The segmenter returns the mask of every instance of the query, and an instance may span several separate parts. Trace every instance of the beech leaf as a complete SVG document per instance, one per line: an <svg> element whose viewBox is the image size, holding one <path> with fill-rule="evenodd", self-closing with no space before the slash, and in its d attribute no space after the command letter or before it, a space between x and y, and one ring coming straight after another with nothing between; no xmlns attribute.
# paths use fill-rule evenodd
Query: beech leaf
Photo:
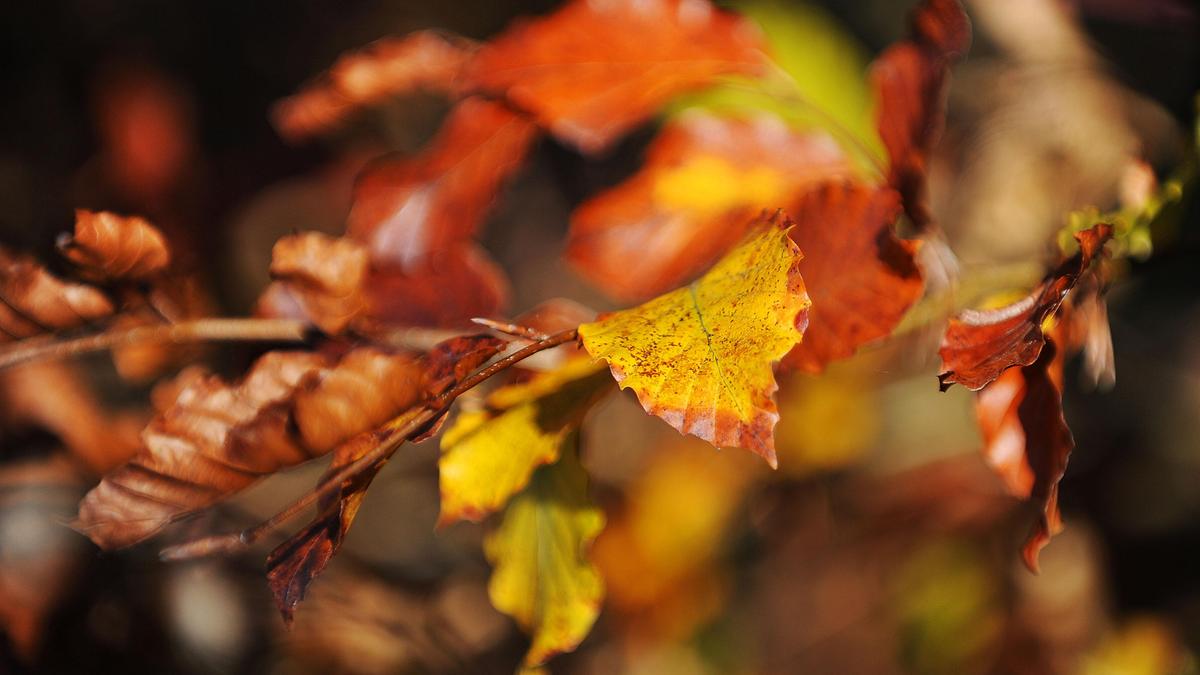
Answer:
<svg viewBox="0 0 1200 675"><path fill-rule="evenodd" d="M62 235L57 244L60 252L78 267L82 276L98 280L144 280L165 270L172 259L165 239L160 231L144 219L136 216L127 217L108 212L97 212L77 209L74 235Z"/></svg>
<svg viewBox="0 0 1200 675"><path fill-rule="evenodd" d="M281 237L273 247L270 271L273 278L282 283L313 323L327 333L335 334L340 332L365 311L364 285L369 268L368 250L359 243L345 238L335 238L316 231Z"/></svg>
<svg viewBox="0 0 1200 675"><path fill-rule="evenodd" d="M555 655L573 650L589 632L599 613L603 595L603 582L598 571L589 559L588 549L605 524L603 513L587 498L587 476L578 459L578 432L570 432L564 439L560 458L555 464L538 469L533 475L527 488L512 499L498 528L485 540L485 552L494 569L488 592L495 607L513 618L523 630L531 635L532 642L522 664L528 668L539 666Z"/></svg>
<svg viewBox="0 0 1200 675"><path fill-rule="evenodd" d="M599 151L654 113L673 96L705 86L721 75L759 72L765 64L761 36L754 25L740 17L714 8L707 0L571 0L548 16L518 22L483 47L467 70L467 83L494 95L502 95L520 109L529 111L554 135L588 153Z"/></svg>
<svg viewBox="0 0 1200 675"><path fill-rule="evenodd" d="M0 341L19 339L50 331L77 327L111 315L115 309L106 294L91 286L66 282L48 272L44 267L27 256L13 254L0 247Z"/></svg>
<svg viewBox="0 0 1200 675"><path fill-rule="evenodd" d="M777 465L772 431L779 415L772 395L778 387L771 367L802 340L810 303L800 272L801 251L787 236L792 223L780 214L757 220L742 242L697 281L633 308L602 316L597 322L581 325L578 332L586 350L594 357L606 360L621 388L632 388L644 408L683 433L693 434L719 447L730 446L748 449L762 456L771 466Z"/></svg>

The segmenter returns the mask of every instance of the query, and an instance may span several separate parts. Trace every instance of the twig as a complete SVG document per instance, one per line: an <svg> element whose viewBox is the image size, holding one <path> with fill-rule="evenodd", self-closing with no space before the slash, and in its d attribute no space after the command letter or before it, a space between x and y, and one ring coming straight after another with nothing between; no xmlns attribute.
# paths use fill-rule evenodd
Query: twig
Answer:
<svg viewBox="0 0 1200 675"><path fill-rule="evenodd" d="M243 550L316 502L340 489L343 483L391 456L404 442L421 433L435 420L445 413L458 397L483 382L532 355L576 339L578 330L572 329L545 337L501 359L469 376L453 388L426 404L424 408L416 413L406 412L373 432L377 440L377 445L358 459L325 478L313 489L273 516L259 524L236 533L209 537L166 548L159 555L164 560L183 560L217 554L229 554Z"/></svg>
<svg viewBox="0 0 1200 675"><path fill-rule="evenodd" d="M11 343L0 348L0 370L31 361L63 358L91 352L100 351L144 341L180 343L210 341L272 341L303 342L307 337L310 327L306 321L288 319L226 318L206 318L170 324L154 324L107 330L103 332L64 340L54 336L35 337Z"/></svg>
<svg viewBox="0 0 1200 675"><path fill-rule="evenodd" d="M495 321L490 319L479 317L471 318L472 322L486 327L503 334L529 340L540 340L546 338L546 334L531 328L510 323Z"/></svg>

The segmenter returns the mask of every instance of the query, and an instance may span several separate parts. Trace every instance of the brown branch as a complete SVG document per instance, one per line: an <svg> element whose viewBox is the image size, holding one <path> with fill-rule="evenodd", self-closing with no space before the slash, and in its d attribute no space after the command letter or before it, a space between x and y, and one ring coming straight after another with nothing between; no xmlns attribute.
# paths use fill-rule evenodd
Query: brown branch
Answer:
<svg viewBox="0 0 1200 675"><path fill-rule="evenodd" d="M0 370L31 361L64 358L86 353L105 350L143 341L181 343L211 341L274 341L301 342L305 340L311 326L303 320L242 318L204 318L179 323L142 325L119 329L110 329L100 333L67 339L54 336L42 336L14 342L0 347Z"/></svg>
<svg viewBox="0 0 1200 675"><path fill-rule="evenodd" d="M527 340L540 340L546 338L546 334L531 328L510 323L496 321L486 318L476 317L471 319L472 322L491 329L504 335L516 337Z"/></svg>
<svg viewBox="0 0 1200 675"><path fill-rule="evenodd" d="M229 554L243 550L319 500L336 492L344 483L388 458L405 442L425 431L434 421L444 414L459 396L510 367L535 354L576 339L578 330L572 329L545 337L501 359L471 375L454 387L426 404L424 409L414 414L406 412L371 433L377 438L377 445L358 459L325 478L313 489L273 516L259 524L237 533L208 537L165 548L159 553L162 560L183 560L218 554Z"/></svg>

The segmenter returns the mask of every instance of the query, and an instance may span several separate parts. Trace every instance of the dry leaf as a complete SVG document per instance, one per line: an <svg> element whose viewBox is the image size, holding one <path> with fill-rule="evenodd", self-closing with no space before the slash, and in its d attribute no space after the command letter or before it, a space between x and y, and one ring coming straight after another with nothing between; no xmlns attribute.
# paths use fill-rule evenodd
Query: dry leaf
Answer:
<svg viewBox="0 0 1200 675"><path fill-rule="evenodd" d="M282 237L273 247L270 271L272 277L283 284L314 324L327 333L336 334L342 331L365 310L364 285L369 268L369 258L367 249L351 239L331 237L316 231Z"/></svg>
<svg viewBox="0 0 1200 675"><path fill-rule="evenodd" d="M111 315L114 310L112 302L99 290L91 286L65 282L51 274L42 266L27 256L15 255L0 247L0 341L24 338L49 331L76 327Z"/></svg>
<svg viewBox="0 0 1200 675"><path fill-rule="evenodd" d="M705 86L721 75L758 72L764 67L761 38L754 26L740 17L716 9L706 0L571 0L546 17L518 22L483 47L467 71L468 83L490 93L504 96L517 107L530 112L554 135L588 153L599 151L654 113L673 96Z"/></svg>
<svg viewBox="0 0 1200 675"><path fill-rule="evenodd" d="M171 262L171 255L165 239L160 231L143 218L122 216L109 212L95 212L81 209L76 211L75 235L62 235L57 244L61 253L78 267L83 277L99 280L144 280L163 272Z"/></svg>
<svg viewBox="0 0 1200 675"><path fill-rule="evenodd" d="M487 255L483 249L471 243L440 252L422 263L405 270L398 266L379 265L368 277L366 290L369 316L376 321L403 326L423 326L453 328L470 326L470 318L480 316L496 316L508 302L509 286L506 275Z"/></svg>
<svg viewBox="0 0 1200 675"><path fill-rule="evenodd" d="M743 241L697 281L631 309L609 314L578 329L585 349L594 357L606 360L621 387L634 389L643 407L683 433L691 433L719 447L731 446L750 449L775 467L773 431L778 415L773 396L777 386L771 367L802 340L810 303L799 271L802 254L787 234L792 222L778 214L755 222Z"/></svg>

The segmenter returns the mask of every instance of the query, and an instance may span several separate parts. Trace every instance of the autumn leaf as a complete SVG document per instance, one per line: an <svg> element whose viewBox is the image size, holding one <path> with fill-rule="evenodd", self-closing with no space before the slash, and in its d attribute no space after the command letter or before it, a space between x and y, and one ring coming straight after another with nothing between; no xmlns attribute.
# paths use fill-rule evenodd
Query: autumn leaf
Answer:
<svg viewBox="0 0 1200 675"><path fill-rule="evenodd" d="M504 387L490 394L483 410L462 412L442 437L442 455L439 461L441 496L440 527L462 519L478 521L503 506L511 496L524 488L536 467L556 462L565 438L577 430L586 412L608 392L611 379L602 366L587 359L575 359L556 370L538 374L529 381Z"/></svg>
<svg viewBox="0 0 1200 675"><path fill-rule="evenodd" d="M771 367L802 339L810 303L799 268L802 254L786 233L793 223L779 214L756 221L743 241L697 281L631 309L613 313L578 328L584 347L593 357L606 360L621 388L632 388L646 411L661 418L682 433L691 433L719 447L729 446L746 448L762 456L773 467L776 463L772 432L778 417L773 395L777 387Z"/></svg>
<svg viewBox="0 0 1200 675"><path fill-rule="evenodd" d="M371 164L359 177L355 187L353 204L347 223L347 236L367 244L374 261L395 265L408 272L428 261L433 254L463 245L473 237L506 180L516 171L535 137L535 128L527 119L501 104L476 97L460 101L449 115L437 137L416 157L387 156Z"/></svg>
<svg viewBox="0 0 1200 675"><path fill-rule="evenodd" d="M922 228L933 221L927 203L926 173L929 156L942 131L949 69L953 62L968 50L971 38L970 22L957 0L923 0L910 16L910 38L888 48L871 64L870 79L877 97L876 124L890 159L887 182L901 193L905 210L914 224Z"/></svg>
<svg viewBox="0 0 1200 675"><path fill-rule="evenodd" d="M716 9L705 0L571 0L549 16L518 22L483 47L467 70L467 83L492 94L504 96L519 109L528 111L554 135L588 153L599 151L652 115L673 96L705 86L721 75L758 72L764 67L761 38L754 26L740 17Z"/></svg>
<svg viewBox="0 0 1200 675"><path fill-rule="evenodd" d="M1059 485L1075 442L1063 416L1062 396L1063 354L1053 340L1048 340L1033 364L1007 370L977 393L976 412L983 440L983 454L988 464L1003 481L1009 492L1037 505L1039 515L1023 549L1024 562L1033 571L1038 571L1038 552L1063 528L1057 500Z"/></svg>
<svg viewBox="0 0 1200 675"><path fill-rule="evenodd" d="M566 434L558 462L535 471L527 488L512 499L498 528L485 541L485 552L494 569L489 585L489 594L495 607L513 618L523 630L531 635L532 642L522 664L530 668L539 666L556 654L572 651L589 632L599 613L603 594L603 581L588 557L588 548L604 526L604 514L587 498L587 477L578 459L578 432Z"/></svg>
<svg viewBox="0 0 1200 675"><path fill-rule="evenodd" d="M55 330L72 328L96 321L112 314L115 307L105 294L91 286L66 282L53 275L30 257L13 254L0 247L0 341L20 339Z"/></svg>
<svg viewBox="0 0 1200 675"><path fill-rule="evenodd" d="M888 337L909 308L923 293L922 275L916 263L917 242L898 239L892 230L901 210L898 195L890 189L859 184L833 182L808 192L790 212L796 221L790 236L806 254L800 268L813 304L808 314L808 326L803 342L794 348L783 361L784 365L817 374L830 362L853 355L858 347Z"/></svg>
<svg viewBox="0 0 1200 675"><path fill-rule="evenodd" d="M1017 302L998 309L982 311L968 310L950 320L939 352L943 361L943 372L938 376L943 391L956 382L972 390L980 390L1010 367L1031 365L1036 361L1045 342L1043 323L1058 310L1064 299L1103 250L1104 245L1112 236L1113 228L1105 223L1075 234L1080 249L1077 254L1059 264L1032 293Z"/></svg>
<svg viewBox="0 0 1200 675"><path fill-rule="evenodd" d="M565 256L583 275L613 297L625 300L642 300L689 282L742 238L747 224L765 208L784 208L790 212L796 198L818 182L832 177L853 175L854 170L834 140L823 132L799 133L772 116L732 119L692 112L669 121L651 145L643 168L629 180L585 202L573 214ZM638 265L628 264L635 257Z"/></svg>
<svg viewBox="0 0 1200 675"><path fill-rule="evenodd" d="M357 242L344 238L334 238L319 232L308 232L280 238L273 247L270 271L273 278L282 284L313 323L327 333L338 334L365 311L364 285L369 268L369 257L367 249Z"/></svg>
<svg viewBox="0 0 1200 675"><path fill-rule="evenodd" d="M469 325L472 317L498 315L508 303L510 292L507 276L482 248L473 244L467 244L439 252L420 264L407 268L384 263L373 268L366 282L367 315L374 321L397 325L460 328Z"/></svg>
<svg viewBox="0 0 1200 675"><path fill-rule="evenodd" d="M136 216L127 217L108 212L96 212L79 209L76 213L75 235L63 235L57 243L60 252L77 266L82 277L98 280L143 280L163 272L172 259L167 243L160 231L144 219Z"/></svg>
<svg viewBox="0 0 1200 675"><path fill-rule="evenodd" d="M460 72L474 52L475 45L466 39L433 31L418 31L402 37L381 39L364 48L341 56L329 70L299 92L276 103L271 113L276 127L285 138L298 140L336 128L358 111L389 98L420 90L451 94L456 89Z"/></svg>

